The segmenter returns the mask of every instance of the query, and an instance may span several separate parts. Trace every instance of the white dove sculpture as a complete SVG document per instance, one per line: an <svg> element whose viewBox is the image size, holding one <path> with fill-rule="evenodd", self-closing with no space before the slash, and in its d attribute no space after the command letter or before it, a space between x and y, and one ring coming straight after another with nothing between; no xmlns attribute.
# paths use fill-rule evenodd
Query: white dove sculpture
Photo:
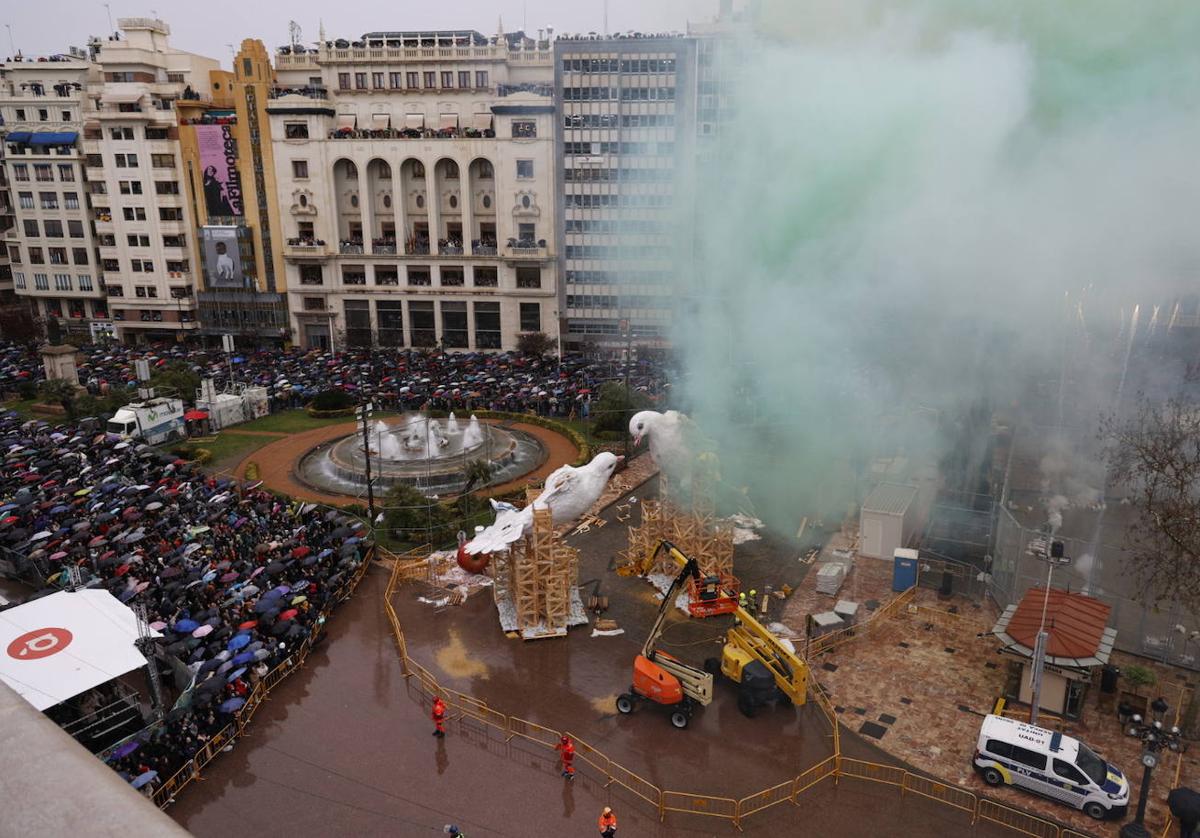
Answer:
<svg viewBox="0 0 1200 838"><path fill-rule="evenodd" d="M672 410L664 413L653 411L640 411L631 418L629 428L635 445L640 444L643 438L647 439L650 454L655 464L673 480L677 481L683 486L689 485L697 452L690 443L696 435L695 426L685 414Z"/></svg>
<svg viewBox="0 0 1200 838"><path fill-rule="evenodd" d="M501 551L524 536L533 526L533 508L550 510L555 527L574 521L581 516L597 501L622 458L608 452L600 452L587 464L578 468L565 465L553 472L547 479L543 490L533 503L520 510L508 504L492 504L497 513L494 523L478 534L464 546L465 552L471 555Z"/></svg>

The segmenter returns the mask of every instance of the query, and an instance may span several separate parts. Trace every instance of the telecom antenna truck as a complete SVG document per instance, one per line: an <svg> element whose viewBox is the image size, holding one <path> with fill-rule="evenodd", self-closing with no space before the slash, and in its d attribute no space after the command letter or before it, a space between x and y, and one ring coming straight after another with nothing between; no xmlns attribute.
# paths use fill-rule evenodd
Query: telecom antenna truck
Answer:
<svg viewBox="0 0 1200 838"><path fill-rule="evenodd" d="M128 440L135 439L154 445L183 438L185 425L183 417L184 412L182 399L155 398L140 402L131 403L119 409L106 424L106 433Z"/></svg>

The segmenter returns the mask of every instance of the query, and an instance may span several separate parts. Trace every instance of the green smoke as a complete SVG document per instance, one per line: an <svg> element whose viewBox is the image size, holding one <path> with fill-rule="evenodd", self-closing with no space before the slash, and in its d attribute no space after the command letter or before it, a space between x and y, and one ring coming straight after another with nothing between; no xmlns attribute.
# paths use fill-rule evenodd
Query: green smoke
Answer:
<svg viewBox="0 0 1200 838"><path fill-rule="evenodd" d="M1017 404L1031 374L1056 368L1065 311L1085 299L1095 323L1115 322L1120 307L1164 302L1196 283L1200 254L1195 218L1200 204L1200 4L1185 2L990 2L957 0L778 2L762 6L757 35L739 41L728 96L734 108L698 178L694 273L685 282L686 307L675 339L686 364L683 401L705 433L719 441L726 481L751 487L762 514L782 531L793 531L802 516L840 516L870 482L868 464L900 453L912 462L936 462L947 455L947 427L970 410Z"/></svg>

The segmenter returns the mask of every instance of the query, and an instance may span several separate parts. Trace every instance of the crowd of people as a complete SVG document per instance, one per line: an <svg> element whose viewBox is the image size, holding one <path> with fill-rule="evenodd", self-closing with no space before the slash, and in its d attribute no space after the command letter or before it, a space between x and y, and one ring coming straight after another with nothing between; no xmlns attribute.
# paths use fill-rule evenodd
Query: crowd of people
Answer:
<svg viewBox="0 0 1200 838"><path fill-rule="evenodd" d="M150 627L163 635L157 643L162 661L172 663L179 698L163 724L118 747L111 758L113 767L141 788L150 788L188 762L241 708L258 678L286 659L319 628L323 614L365 559L367 543L366 525L337 511L284 501L256 486L212 477L153 448L81 432L75 427L22 418L11 411L0 416L0 554L19 576L41 586L31 599L74 585L102 587L127 604L144 606Z"/></svg>
<svg viewBox="0 0 1200 838"><path fill-rule="evenodd" d="M669 387L662 365L647 358L626 365L619 361L599 361L568 353L563 359L530 357L514 353L450 353L368 349L337 352L298 349L249 352L228 356L222 352L190 349L177 345L143 348L84 345L78 359L80 384L99 396L116 388L137 389L136 360L147 359L153 370L179 363L202 378L213 378L218 388L230 381L267 388L273 409L298 407L320 391L337 389L371 398L388 408L415 409L428 405L436 409L485 409L564 416L584 414L603 382L628 379L630 386L657 400ZM0 345L0 398L19 392L22 385L38 382L42 376L40 355L32 346Z"/></svg>

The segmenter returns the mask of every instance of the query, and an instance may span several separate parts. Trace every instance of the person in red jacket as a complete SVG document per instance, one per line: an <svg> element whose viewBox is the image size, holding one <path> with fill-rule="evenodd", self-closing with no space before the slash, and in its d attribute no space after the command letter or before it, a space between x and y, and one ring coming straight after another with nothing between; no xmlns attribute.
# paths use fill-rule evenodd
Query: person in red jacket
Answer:
<svg viewBox="0 0 1200 838"><path fill-rule="evenodd" d="M599 831L602 838L614 838L617 830L617 818L610 807L604 807L603 811L598 820Z"/></svg>
<svg viewBox="0 0 1200 838"><path fill-rule="evenodd" d="M575 747L571 738L567 735L563 734L559 742L555 747L560 752L562 764L562 776L572 780L575 774L575 770L573 766L573 762L575 755Z"/></svg>
<svg viewBox="0 0 1200 838"><path fill-rule="evenodd" d="M444 721L446 709L446 705L440 697L435 697L432 708L431 717L435 724L435 730L432 734L437 737L445 737Z"/></svg>

